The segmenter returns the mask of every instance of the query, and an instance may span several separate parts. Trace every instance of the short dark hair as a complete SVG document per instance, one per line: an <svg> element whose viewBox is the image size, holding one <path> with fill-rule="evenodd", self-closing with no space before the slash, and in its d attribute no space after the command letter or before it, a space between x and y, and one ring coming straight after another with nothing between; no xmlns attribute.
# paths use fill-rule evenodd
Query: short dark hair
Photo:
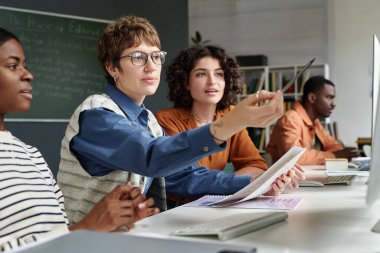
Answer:
<svg viewBox="0 0 380 253"><path fill-rule="evenodd" d="M196 45L180 52L168 67L166 71L166 80L169 86L169 90L168 99L174 103L174 107L191 108L193 101L190 92L186 87L188 86L190 73L198 61L203 58L208 56L218 60L224 72L225 86L223 97L217 104L217 110L224 110L229 106L237 102L237 98L236 96L241 90L240 80L241 76L241 72L238 64L234 58L230 57L226 54L225 50L219 47L210 45L205 46L201 45Z"/></svg>
<svg viewBox="0 0 380 253"><path fill-rule="evenodd" d="M20 41L18 37L16 35L9 31L5 29L0 27L0 46L2 45L9 40L14 39L20 43Z"/></svg>
<svg viewBox="0 0 380 253"><path fill-rule="evenodd" d="M314 76L310 78L306 81L306 82L303 89L302 103L304 104L307 102L307 98L309 93L317 93L323 89L325 84L335 87L334 83L327 79L322 76Z"/></svg>

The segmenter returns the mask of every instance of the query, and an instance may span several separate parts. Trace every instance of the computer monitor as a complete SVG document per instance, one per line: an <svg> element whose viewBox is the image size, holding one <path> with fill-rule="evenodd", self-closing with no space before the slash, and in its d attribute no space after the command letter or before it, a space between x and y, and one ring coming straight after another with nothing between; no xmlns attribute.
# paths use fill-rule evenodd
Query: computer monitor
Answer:
<svg viewBox="0 0 380 253"><path fill-rule="evenodd" d="M374 136L375 124L376 120L377 108L378 104L378 100L380 89L380 44L378 39L376 35L374 35L373 38L373 70L372 75L373 73L372 79L373 83L372 84L372 124L371 128L372 130L371 132L373 138Z"/></svg>
<svg viewBox="0 0 380 253"><path fill-rule="evenodd" d="M370 171L370 175L368 183L367 198L367 204L371 205L372 204L380 199L380 114L379 96L380 88L380 44L375 34L373 40L373 85L372 90L373 94L372 111L372 139L371 156ZM380 233L380 219L371 231L375 232Z"/></svg>

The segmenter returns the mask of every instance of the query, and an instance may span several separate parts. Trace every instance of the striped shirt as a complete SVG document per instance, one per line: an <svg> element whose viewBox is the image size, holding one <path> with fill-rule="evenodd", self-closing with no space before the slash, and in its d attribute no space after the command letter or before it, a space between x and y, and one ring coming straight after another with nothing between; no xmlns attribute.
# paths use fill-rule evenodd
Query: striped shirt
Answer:
<svg viewBox="0 0 380 253"><path fill-rule="evenodd" d="M58 230L67 232L67 227L68 223L64 207L64 201L63 196L48 166L39 151L35 148L24 143L6 131L0 131L0 251L4 251L10 249L35 241L46 236Z"/></svg>

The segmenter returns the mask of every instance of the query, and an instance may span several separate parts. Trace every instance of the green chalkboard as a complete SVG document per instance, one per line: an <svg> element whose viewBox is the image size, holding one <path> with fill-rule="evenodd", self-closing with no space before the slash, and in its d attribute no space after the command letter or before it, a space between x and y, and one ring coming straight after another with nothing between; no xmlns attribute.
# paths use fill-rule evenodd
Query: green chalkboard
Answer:
<svg viewBox="0 0 380 253"><path fill-rule="evenodd" d="M9 118L42 119L68 119L76 108L88 95L103 92L105 81L104 73L96 57L97 40L106 26L106 21L81 18L50 13L34 12L12 8L0 7L0 26L16 34L22 42L27 58L27 65L34 76L32 108L28 113L5 115Z"/></svg>

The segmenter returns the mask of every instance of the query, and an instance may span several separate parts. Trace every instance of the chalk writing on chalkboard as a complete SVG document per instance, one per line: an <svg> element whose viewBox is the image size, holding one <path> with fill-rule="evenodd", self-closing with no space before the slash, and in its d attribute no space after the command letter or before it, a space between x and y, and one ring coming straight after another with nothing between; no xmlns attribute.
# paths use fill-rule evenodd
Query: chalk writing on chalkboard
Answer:
<svg viewBox="0 0 380 253"><path fill-rule="evenodd" d="M18 36L25 50L27 58L27 64L34 77L33 84L33 97L31 110L27 113L6 115L10 118L47 119L68 119L79 104L90 94L102 93L105 82L104 73L96 57L97 40L106 26L106 21L82 18L51 13L35 12L11 8L0 7L0 26L9 30Z"/></svg>

